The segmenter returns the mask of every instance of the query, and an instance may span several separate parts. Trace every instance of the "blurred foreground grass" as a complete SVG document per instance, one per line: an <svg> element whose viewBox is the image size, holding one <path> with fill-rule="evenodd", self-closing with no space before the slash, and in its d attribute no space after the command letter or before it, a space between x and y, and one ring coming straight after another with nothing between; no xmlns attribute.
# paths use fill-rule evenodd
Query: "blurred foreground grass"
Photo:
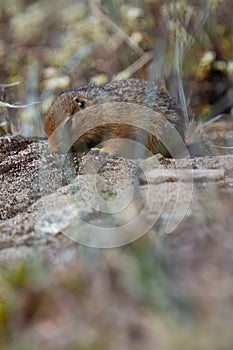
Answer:
<svg viewBox="0 0 233 350"><path fill-rule="evenodd" d="M188 350L203 349L232 349L232 287L233 283L231 267L226 265L226 260L223 256L224 252L215 248L210 244L206 246L206 256L197 251L195 256L184 251L191 248L183 246L175 251L167 246L153 248L144 241L124 248L105 251L86 248L78 248L78 262L65 266L64 262L54 268L38 257L11 267L2 267L0 274L0 349L145 349L184 349Z"/></svg>

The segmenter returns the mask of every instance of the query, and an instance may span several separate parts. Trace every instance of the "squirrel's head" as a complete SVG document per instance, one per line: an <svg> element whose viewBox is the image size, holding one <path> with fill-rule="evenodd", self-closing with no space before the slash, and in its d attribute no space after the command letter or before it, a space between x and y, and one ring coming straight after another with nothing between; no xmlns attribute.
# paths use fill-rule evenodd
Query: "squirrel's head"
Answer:
<svg viewBox="0 0 233 350"><path fill-rule="evenodd" d="M71 117L73 115L81 110L85 109L89 106L93 105L92 101L87 99L83 94L79 92L74 90L70 90L63 93L56 97L51 106L46 117L45 122L45 130L48 137L52 136L51 135L60 124Z"/></svg>

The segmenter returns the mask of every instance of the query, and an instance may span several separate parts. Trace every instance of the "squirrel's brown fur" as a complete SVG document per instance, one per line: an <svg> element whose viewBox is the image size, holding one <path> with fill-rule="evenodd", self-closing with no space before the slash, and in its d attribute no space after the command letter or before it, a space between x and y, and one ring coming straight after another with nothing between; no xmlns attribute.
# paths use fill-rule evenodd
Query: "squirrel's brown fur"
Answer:
<svg viewBox="0 0 233 350"><path fill-rule="evenodd" d="M131 139L143 143L151 152L156 153L160 150L161 141L154 135L158 132L158 136L167 120L176 128L182 139L184 135L184 118L182 113L177 107L174 101L166 90L162 87L152 82L148 82L137 79L129 79L110 83L105 85L89 84L85 86L66 91L56 98L51 106L45 121L45 127L46 133L49 139L49 149L53 152L63 152L62 137L58 138L54 133L55 131L62 123L64 130L67 130L69 139L79 129L81 130L88 121L89 125L88 131L83 134L78 140L74 140L74 150L81 151L86 148L91 148L106 140L111 139L120 138ZM142 122L144 117L146 131L138 127L127 124L130 120L138 125ZM151 110L150 116L146 117L142 114L144 110L138 106L144 106L147 111ZM95 127L96 122L102 124ZM119 117L120 122L115 120ZM127 118L128 122L124 122ZM151 135L149 131L153 131Z"/></svg>

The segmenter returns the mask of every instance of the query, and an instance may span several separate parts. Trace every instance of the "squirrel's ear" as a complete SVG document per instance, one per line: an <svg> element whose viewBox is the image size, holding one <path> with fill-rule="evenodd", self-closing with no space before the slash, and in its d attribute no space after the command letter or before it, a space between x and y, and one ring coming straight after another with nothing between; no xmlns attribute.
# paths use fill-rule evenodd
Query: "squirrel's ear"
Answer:
<svg viewBox="0 0 233 350"><path fill-rule="evenodd" d="M77 96L75 97L74 97L73 101L76 103L80 110L81 109L85 109L87 106L87 102L86 100L81 98Z"/></svg>

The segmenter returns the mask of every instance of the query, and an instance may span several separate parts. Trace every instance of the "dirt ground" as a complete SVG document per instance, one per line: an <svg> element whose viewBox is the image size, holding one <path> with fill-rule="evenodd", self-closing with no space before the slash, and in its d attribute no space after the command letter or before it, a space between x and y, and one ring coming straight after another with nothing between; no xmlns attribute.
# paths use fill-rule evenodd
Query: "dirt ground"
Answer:
<svg viewBox="0 0 233 350"><path fill-rule="evenodd" d="M154 349L155 343L160 348L173 349L189 342L188 335L200 334L196 343L190 342L186 349L204 349L206 340L210 347L218 349L222 343L227 350L232 343L231 328L233 315L230 306L232 302L232 260L233 156L229 154L177 160L155 156L142 160L133 160L102 155L87 155L79 159L74 153L68 156L48 154L46 140L27 139L17 136L0 139L0 180L0 258L1 266L10 270L12 281L4 282L6 290L11 290L18 300L12 302L13 295L8 298L2 313L7 320L1 325L12 334L18 334L22 350L28 340L33 340L34 348L59 349L70 348L91 342L93 348ZM14 338L4 335L1 348L10 344L14 348ZM20 309L20 321L13 315ZM220 332L224 338L216 338L215 332ZM118 247L114 249L100 249Z"/></svg>

